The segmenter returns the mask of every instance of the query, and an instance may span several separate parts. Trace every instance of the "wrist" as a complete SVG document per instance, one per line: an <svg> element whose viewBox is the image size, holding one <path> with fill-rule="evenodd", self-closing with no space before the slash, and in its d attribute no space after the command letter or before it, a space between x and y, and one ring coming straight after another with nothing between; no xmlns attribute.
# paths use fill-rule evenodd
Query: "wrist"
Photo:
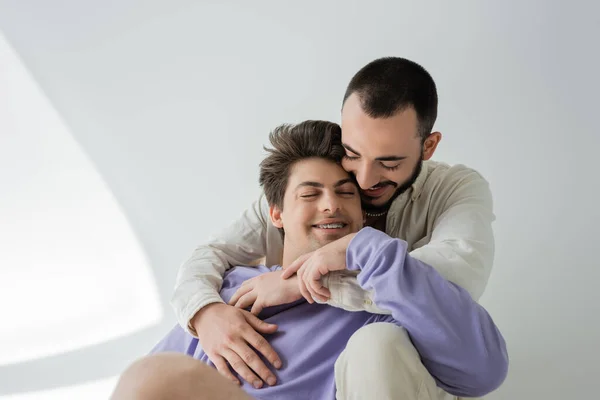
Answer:
<svg viewBox="0 0 600 400"><path fill-rule="evenodd" d="M203 307L199 310L196 313L191 319L189 323L189 328L197 337L198 333L198 327L201 320L203 316L207 314L207 309L209 313L213 312L211 310L217 309L218 312L219 306L225 306L225 304L216 302L215 303L211 303Z"/></svg>
<svg viewBox="0 0 600 400"><path fill-rule="evenodd" d="M347 249L349 245L352 240L357 234L357 232L355 232L345 236L341 239L339 240L343 240L345 250L346 249Z"/></svg>
<svg viewBox="0 0 600 400"><path fill-rule="evenodd" d="M293 290L297 289L299 292L298 285L298 276L299 275L295 274L290 277L290 278L283 280L282 281L283 287L287 290Z"/></svg>

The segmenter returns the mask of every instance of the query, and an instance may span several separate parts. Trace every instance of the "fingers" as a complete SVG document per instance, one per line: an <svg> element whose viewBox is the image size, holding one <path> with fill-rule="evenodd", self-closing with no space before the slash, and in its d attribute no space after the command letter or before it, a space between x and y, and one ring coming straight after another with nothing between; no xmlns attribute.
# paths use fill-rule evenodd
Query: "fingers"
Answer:
<svg viewBox="0 0 600 400"><path fill-rule="evenodd" d="M298 284L299 290L301 294L310 304L315 303L307 288L303 276L307 269L307 262L314 252L310 252L300 257L291 264L286 268L284 270L282 274L282 278L286 279L290 277L295 273L297 274L298 278Z"/></svg>
<svg viewBox="0 0 600 400"><path fill-rule="evenodd" d="M302 255L286 268L284 269L282 274L281 277L283 279L287 279L293 275L301 268L305 261L309 259L313 252Z"/></svg>
<svg viewBox="0 0 600 400"><path fill-rule="evenodd" d="M250 291L242 296L237 302L234 306L242 309L245 309L254 303L257 299L257 295L256 291Z"/></svg>
<svg viewBox="0 0 600 400"><path fill-rule="evenodd" d="M234 347L235 352L239 355L244 364L251 368L258 376L261 380L260 384L267 382L271 386L276 385L276 377L260 358L254 350L249 347L246 343L240 343ZM255 388L258 382L255 381L252 383ZM249 340L248 343L252 343Z"/></svg>
<svg viewBox="0 0 600 400"><path fill-rule="evenodd" d="M312 297L322 302L326 302L331 296L330 291L322 285L320 278L319 280L310 280L307 285L307 289L308 289Z"/></svg>
<svg viewBox="0 0 600 400"><path fill-rule="evenodd" d="M269 369L256 353L248 346L245 344L240 346L235 349L237 353L243 361L243 363L252 369L258 376L260 381L261 387L263 382L265 382L271 386L275 385L277 381L275 375ZM256 387L257 382L252 382L253 386Z"/></svg>
<svg viewBox="0 0 600 400"><path fill-rule="evenodd" d="M233 370L237 372L240 377L252 385L257 389L260 389L263 385L263 381L252 371L247 363L243 359L236 351L230 349L226 349L223 353L224 358L225 358ZM248 358L248 353L244 355ZM254 355L257 359L259 357L254 354Z"/></svg>
<svg viewBox="0 0 600 400"><path fill-rule="evenodd" d="M215 356L211 356L209 357L211 361L215 364L216 369L224 376L234 382L235 384L240 385L240 381L233 375L227 363L223 358L223 357L217 355Z"/></svg>
<svg viewBox="0 0 600 400"><path fill-rule="evenodd" d="M244 332L244 339L260 353L277 369L281 368L282 363L278 355L272 347L264 337L255 331ZM270 333L274 333L278 327L272 324L268 324L249 313L247 319L252 328L253 326L258 331L260 330L255 326L259 324L274 326L275 328Z"/></svg>
<svg viewBox="0 0 600 400"><path fill-rule="evenodd" d="M274 333L277 329L277 325L273 324L266 323L250 313L246 312L243 312L245 318L249 325L258 332L265 333Z"/></svg>
<svg viewBox="0 0 600 400"><path fill-rule="evenodd" d="M241 297L252 290L253 286L249 284L245 285L243 283L234 294L231 298L228 303L230 305L235 305Z"/></svg>
<svg viewBox="0 0 600 400"><path fill-rule="evenodd" d="M273 333L277 330L277 325L271 324L267 324L266 322L262 321L253 315L248 313L246 319L248 322L256 331L251 331L244 335L244 339L249 343L272 364L277 369L281 368L281 360L279 356L263 336L256 332ZM268 331L260 326L264 326L271 327Z"/></svg>
<svg viewBox="0 0 600 400"><path fill-rule="evenodd" d="M312 268L305 274L306 278L306 284L308 289L313 297L313 298L317 298L321 301L326 301L330 297L330 293L328 289L323 286L321 280L323 276L330 272L328 269L322 265L318 268Z"/></svg>
<svg viewBox="0 0 600 400"><path fill-rule="evenodd" d="M262 303L258 301L254 300L252 306L251 310L250 312L254 315L258 316L258 314L262 311L264 307Z"/></svg>
<svg viewBox="0 0 600 400"><path fill-rule="evenodd" d="M303 265L301 269L298 272L298 285L301 295L306 299L308 303L312 304L315 302L314 301L307 288L305 283L304 276L306 269L306 265Z"/></svg>
<svg viewBox="0 0 600 400"><path fill-rule="evenodd" d="M268 355L267 360L274 360L276 367L281 365L279 357L264 338L258 332L271 333L277 331L277 325L265 323L250 313L232 306L222 305L222 310L213 315L209 325L211 329L197 329L202 335L199 340L220 374L235 382L246 381L257 388L262 388L265 382L276 382L275 376L267 367L258 354ZM250 342L257 345L256 349L250 348Z"/></svg>

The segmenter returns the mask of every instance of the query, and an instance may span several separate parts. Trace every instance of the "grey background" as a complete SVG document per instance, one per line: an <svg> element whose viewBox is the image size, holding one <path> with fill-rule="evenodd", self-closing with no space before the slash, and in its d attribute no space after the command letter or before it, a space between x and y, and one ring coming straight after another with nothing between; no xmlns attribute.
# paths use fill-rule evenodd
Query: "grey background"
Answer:
<svg viewBox="0 0 600 400"><path fill-rule="evenodd" d="M444 136L434 159L473 166L489 179L495 197L497 254L492 277L482 301L502 329L509 346L511 365L507 383L489 399L592 399L592 383L596 380L600 324L597 314L597 268L598 185L595 157L599 140L596 133L600 62L598 48L600 7L595 2L519 1L424 1L306 1L295 4L272 1L147 1L1 0L0 28L26 65L116 196L150 259L167 316L158 326L119 339L55 357L0 367L0 393L15 393L83 382L118 374L128 362L146 351L174 321L168 304L178 266L199 242L234 219L258 194L257 167L269 129L281 123L313 119L339 120L340 99L352 74L372 59L387 55L405 56L421 63L434 75L441 98L437 128Z"/></svg>

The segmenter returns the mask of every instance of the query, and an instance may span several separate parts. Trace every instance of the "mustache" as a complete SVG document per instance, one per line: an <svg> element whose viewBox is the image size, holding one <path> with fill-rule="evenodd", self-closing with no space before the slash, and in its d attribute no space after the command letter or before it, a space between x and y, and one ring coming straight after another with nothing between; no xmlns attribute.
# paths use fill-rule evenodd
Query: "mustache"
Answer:
<svg viewBox="0 0 600 400"><path fill-rule="evenodd" d="M377 184L371 187L370 189L376 189L381 188L387 186L398 187L398 185L396 182L390 181L383 181L385 182L380 182Z"/></svg>

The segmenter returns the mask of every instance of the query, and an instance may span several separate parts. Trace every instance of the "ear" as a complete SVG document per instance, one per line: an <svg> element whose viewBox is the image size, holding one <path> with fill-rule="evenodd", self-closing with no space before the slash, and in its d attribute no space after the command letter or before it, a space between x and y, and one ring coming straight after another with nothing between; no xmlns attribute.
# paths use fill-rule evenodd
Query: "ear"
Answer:
<svg viewBox="0 0 600 400"><path fill-rule="evenodd" d="M422 158L425 161L430 159L433 155L438 145L442 138L442 134L439 132L432 132L425 140L423 145L423 149Z"/></svg>
<svg viewBox="0 0 600 400"><path fill-rule="evenodd" d="M277 206L273 205L271 205L269 209L270 218L273 225L277 228L283 228L282 213L282 211Z"/></svg>
<svg viewBox="0 0 600 400"><path fill-rule="evenodd" d="M362 210L362 221L363 227L366 222L367 218L366 211L364 210Z"/></svg>

